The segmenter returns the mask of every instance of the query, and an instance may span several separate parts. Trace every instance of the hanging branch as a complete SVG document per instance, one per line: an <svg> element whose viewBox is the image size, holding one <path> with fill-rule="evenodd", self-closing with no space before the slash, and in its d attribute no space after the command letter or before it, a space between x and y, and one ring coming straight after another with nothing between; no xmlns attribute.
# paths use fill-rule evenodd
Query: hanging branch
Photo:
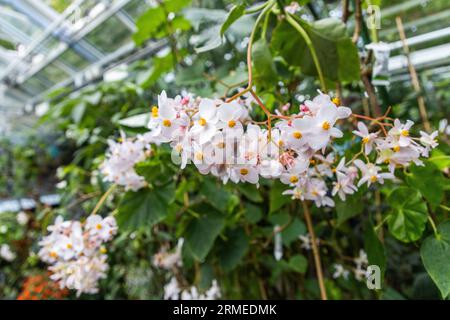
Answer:
<svg viewBox="0 0 450 320"><path fill-rule="evenodd" d="M417 98L419 109L420 114L426 131L431 132L431 127L428 118L424 98L422 94L420 85L418 77L415 69L411 61L409 48L406 41L406 37L403 26L402 20L400 16L397 16L396 19L397 28L399 33L400 38L402 42L403 48L404 53L406 57L409 71L411 78L413 88L417 94Z"/></svg>
<svg viewBox="0 0 450 320"><path fill-rule="evenodd" d="M321 263L320 254L318 249L317 242L312 222L311 216L309 211L308 204L304 201L302 201L304 215L307 225L308 231L311 237L312 247L313 254L314 258L315 267L317 275L319 286L322 301L323 300L328 300L326 291Z"/></svg>

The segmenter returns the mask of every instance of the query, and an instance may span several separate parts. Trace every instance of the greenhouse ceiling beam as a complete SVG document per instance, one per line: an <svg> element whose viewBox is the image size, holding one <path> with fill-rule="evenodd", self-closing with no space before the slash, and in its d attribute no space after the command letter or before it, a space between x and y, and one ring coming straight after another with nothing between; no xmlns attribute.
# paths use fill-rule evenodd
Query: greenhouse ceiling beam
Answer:
<svg viewBox="0 0 450 320"><path fill-rule="evenodd" d="M106 10L100 14L88 24L67 40L65 41L72 43L80 43L84 37L106 20L112 16L124 6L132 0L122 0L117 2ZM17 78L17 83L22 83L44 68L55 60L68 48L68 44L60 44L45 60L35 67L34 67L25 74L21 75ZM89 48L88 42L84 42L82 46L87 46L84 48ZM0 80L4 77L5 76L1 75ZM64 13L69 10L68 8ZM5 74L7 70L3 73Z"/></svg>
<svg viewBox="0 0 450 320"><path fill-rule="evenodd" d="M42 27L46 29L51 22L56 20L60 15L57 13L46 4L40 0L4 0L5 2L10 4L16 11L20 12L28 17L33 23Z"/></svg>
<svg viewBox="0 0 450 320"><path fill-rule="evenodd" d="M69 15L73 13L84 0L75 0L60 16L45 29L43 33L32 42L25 50L23 56L19 59L17 59L10 64L8 66L0 75L0 81L4 79L8 75L23 61L49 37Z"/></svg>
<svg viewBox="0 0 450 320"><path fill-rule="evenodd" d="M445 44L425 49L420 50L410 53L411 63L418 69L433 66L445 64L450 62L450 43ZM389 71L392 73L398 73L407 72L408 68L407 58L403 55L400 55L389 58Z"/></svg>
<svg viewBox="0 0 450 320"><path fill-rule="evenodd" d="M131 31L133 32L133 33L137 31L137 26L136 28L135 22L132 18L121 9L122 10L117 11L116 15L119 20Z"/></svg>
<svg viewBox="0 0 450 320"><path fill-rule="evenodd" d="M113 6L106 10L78 32L72 37L67 40L74 43L78 43L81 40L93 30L107 19L114 15L119 10L131 0L122 0L117 3ZM58 47L51 52L40 64L34 67L24 74L16 78L17 83L23 83L27 80L33 76L38 72L43 69L51 63L55 61L63 52L67 50L69 46L65 43L61 43ZM75 75L72 71L71 76ZM89 44L86 41L85 44Z"/></svg>
<svg viewBox="0 0 450 320"><path fill-rule="evenodd" d="M450 27L447 27L442 29L423 34L406 39L406 44L410 47L419 44L438 39L443 38L450 36ZM397 41L389 44L391 50L402 48L403 45L402 41Z"/></svg>
<svg viewBox="0 0 450 320"><path fill-rule="evenodd" d="M400 4L391 6L381 10L381 16L383 19L390 16L395 15L403 11L405 11L420 5L425 1L423 0L411 0Z"/></svg>
<svg viewBox="0 0 450 320"><path fill-rule="evenodd" d="M85 26L78 32L72 37L72 41L79 41L96 28L101 24L114 15L120 10L127 4L132 0L119 0L121 1L117 1L100 14L88 24Z"/></svg>
<svg viewBox="0 0 450 320"><path fill-rule="evenodd" d="M415 27L417 28L418 27L432 23L436 21L443 20L447 19L450 15L450 8L449 10L445 10L441 12L431 15L412 21L405 23L404 24L404 28L407 29ZM385 36L392 33L398 33L397 27L393 27L388 29L382 30L380 32L380 36Z"/></svg>
<svg viewBox="0 0 450 320"><path fill-rule="evenodd" d="M86 74L89 73L89 69L96 68L101 69L100 75L102 76L104 72L118 65L125 63L131 63L137 60L150 56L156 52L157 52L169 46L166 40L161 40L159 41L150 43L143 48L138 49L131 43L125 45L96 63L81 71L74 77L70 78L35 96L29 101L32 105L36 105L46 99L49 93L60 88L67 87L65 88L74 87L71 91L65 94L70 94L81 89L86 86L100 79L98 78L86 77ZM84 80L81 83L75 86L74 86L76 77Z"/></svg>

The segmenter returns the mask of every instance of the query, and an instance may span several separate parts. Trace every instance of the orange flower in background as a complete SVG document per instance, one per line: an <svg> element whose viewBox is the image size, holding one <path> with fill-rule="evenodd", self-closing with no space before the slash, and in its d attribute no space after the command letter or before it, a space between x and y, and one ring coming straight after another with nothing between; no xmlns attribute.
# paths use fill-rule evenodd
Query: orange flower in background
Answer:
<svg viewBox="0 0 450 320"><path fill-rule="evenodd" d="M21 292L17 298L17 300L57 300L64 299L70 292L66 289L60 289L57 283L54 282L49 279L48 274L38 274L26 278L23 284Z"/></svg>

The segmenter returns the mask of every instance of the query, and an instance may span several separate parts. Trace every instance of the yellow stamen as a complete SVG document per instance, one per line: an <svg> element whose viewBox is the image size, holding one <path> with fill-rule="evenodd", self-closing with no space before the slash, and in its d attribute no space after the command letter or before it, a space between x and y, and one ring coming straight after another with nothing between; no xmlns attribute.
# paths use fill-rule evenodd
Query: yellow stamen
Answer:
<svg viewBox="0 0 450 320"><path fill-rule="evenodd" d="M102 225L101 224L97 224L96 227L97 230L101 230L102 229Z"/></svg>
<svg viewBox="0 0 450 320"><path fill-rule="evenodd" d="M217 147L220 149L224 149L225 147L225 143L223 142L221 142L217 144Z"/></svg>
<svg viewBox="0 0 450 320"><path fill-rule="evenodd" d="M377 178L374 174L373 177L372 175L370 179L371 181L372 182L376 182L377 180Z"/></svg>
<svg viewBox="0 0 450 320"><path fill-rule="evenodd" d="M50 257L55 258L58 256L56 252L53 251L49 253Z"/></svg>
<svg viewBox="0 0 450 320"><path fill-rule="evenodd" d="M337 171L336 168L332 168L331 171L334 173Z"/></svg>
<svg viewBox="0 0 450 320"><path fill-rule="evenodd" d="M407 130L402 130L401 133L401 135L405 137L409 136L409 131Z"/></svg>
<svg viewBox="0 0 450 320"><path fill-rule="evenodd" d="M322 128L325 130L329 130L331 126L329 122L328 121L324 121L322 125Z"/></svg>
<svg viewBox="0 0 450 320"><path fill-rule="evenodd" d="M157 118L158 116L158 108L159 107L153 106L151 111L152 113L152 117Z"/></svg>
<svg viewBox="0 0 450 320"><path fill-rule="evenodd" d="M246 175L249 173L248 169L244 168L240 169L240 174L245 176Z"/></svg>
<svg viewBox="0 0 450 320"><path fill-rule="evenodd" d="M290 180L291 183L297 183L299 179L298 178L297 176L291 176L289 180Z"/></svg>
<svg viewBox="0 0 450 320"><path fill-rule="evenodd" d="M312 195L314 196L318 196L319 195L317 191L313 190L315 191L312 191Z"/></svg>
<svg viewBox="0 0 450 320"><path fill-rule="evenodd" d="M384 162L385 164L389 164L390 163L390 159L385 159Z"/></svg>
<svg viewBox="0 0 450 320"><path fill-rule="evenodd" d="M198 125L205 126L207 124L206 120L204 118L200 118L198 122L200 124Z"/></svg>
<svg viewBox="0 0 450 320"><path fill-rule="evenodd" d="M393 147L393 151L396 152L400 151L400 146L397 145Z"/></svg>
<svg viewBox="0 0 450 320"><path fill-rule="evenodd" d="M332 99L332 101L336 106L340 106L341 104L341 102L339 98L337 97L336 97Z"/></svg>
<svg viewBox="0 0 450 320"><path fill-rule="evenodd" d="M228 126L231 128L235 127L236 123L236 121L232 120L231 119L228 123Z"/></svg>
<svg viewBox="0 0 450 320"><path fill-rule="evenodd" d="M315 159L311 159L310 162L310 164L314 165L316 162L316 160Z"/></svg>
<svg viewBox="0 0 450 320"><path fill-rule="evenodd" d="M171 121L167 119L163 120L163 125L166 127L170 127L171 125Z"/></svg>
<svg viewBox="0 0 450 320"><path fill-rule="evenodd" d="M104 254L108 252L107 251L105 247L101 247L100 249L100 253Z"/></svg>
<svg viewBox="0 0 450 320"><path fill-rule="evenodd" d="M200 161L203 160L203 154L202 152L198 152L195 154L195 158Z"/></svg>
<svg viewBox="0 0 450 320"><path fill-rule="evenodd" d="M369 142L369 138L368 137L364 137L362 140L363 145L364 144L367 144Z"/></svg>
<svg viewBox="0 0 450 320"><path fill-rule="evenodd" d="M72 244L69 243L66 245L67 249L72 249L73 248Z"/></svg>
<svg viewBox="0 0 450 320"><path fill-rule="evenodd" d="M293 136L295 139L299 139L303 137L302 136L301 132L297 131L296 130L293 134Z"/></svg>
<svg viewBox="0 0 450 320"><path fill-rule="evenodd" d="M279 140L278 142L278 146L281 147L285 146L283 145L285 144L283 140Z"/></svg>

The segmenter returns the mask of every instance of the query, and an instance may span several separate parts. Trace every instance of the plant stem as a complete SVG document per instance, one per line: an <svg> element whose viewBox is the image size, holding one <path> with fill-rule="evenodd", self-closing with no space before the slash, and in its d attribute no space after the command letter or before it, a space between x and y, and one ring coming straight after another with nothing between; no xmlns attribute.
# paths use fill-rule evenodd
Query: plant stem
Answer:
<svg viewBox="0 0 450 320"><path fill-rule="evenodd" d="M432 227L434 233L437 239L439 236L439 234L436 227L435 222L434 222L432 217L429 215L428 214L428 219L430 223L430 224Z"/></svg>
<svg viewBox="0 0 450 320"><path fill-rule="evenodd" d="M326 91L326 85L322 70L320 64L316 51L312 42L308 34L307 33L299 23L293 18L291 14L287 14L286 17L286 21L291 24L291 26L295 28L300 34L303 38L310 51L314 63L317 70L318 75L321 86L322 91Z"/></svg>
<svg viewBox="0 0 450 320"><path fill-rule="evenodd" d="M308 231L311 237L312 247L313 254L314 258L315 267L319 284L320 292L322 300L328 300L326 291L324 283L323 273L321 263L320 256L316 240L316 238L312 223L312 221L307 203L304 201L302 201L304 215L307 225Z"/></svg>
<svg viewBox="0 0 450 320"><path fill-rule="evenodd" d="M107 198L115 188L116 185L114 184L113 183L110 187L103 195L100 199L91 213L91 215L95 215L99 210L103 204L106 200Z"/></svg>
<svg viewBox="0 0 450 320"><path fill-rule="evenodd" d="M248 78L248 84L246 88L242 91L236 94L227 100L226 102L230 102L234 100L244 94L248 92L252 89L253 82L252 73L252 47L255 35L257 28L265 14L273 7L274 3L275 2L272 1L268 2L263 10L256 20L252 30L247 48L247 56Z"/></svg>

